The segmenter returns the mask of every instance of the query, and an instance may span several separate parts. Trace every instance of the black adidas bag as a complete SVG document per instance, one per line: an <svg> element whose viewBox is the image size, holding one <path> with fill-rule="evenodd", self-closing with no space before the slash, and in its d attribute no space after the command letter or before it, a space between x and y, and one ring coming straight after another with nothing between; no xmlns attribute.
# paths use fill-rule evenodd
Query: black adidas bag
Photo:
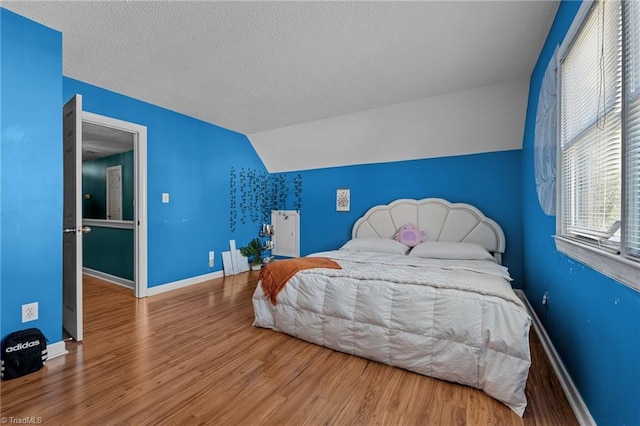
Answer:
<svg viewBox="0 0 640 426"><path fill-rule="evenodd" d="M2 343L1 366L1 377L6 380L23 376L31 373L40 370L47 358L47 351L46 338L38 328L30 328L23 330L14 332L9 334Z"/></svg>

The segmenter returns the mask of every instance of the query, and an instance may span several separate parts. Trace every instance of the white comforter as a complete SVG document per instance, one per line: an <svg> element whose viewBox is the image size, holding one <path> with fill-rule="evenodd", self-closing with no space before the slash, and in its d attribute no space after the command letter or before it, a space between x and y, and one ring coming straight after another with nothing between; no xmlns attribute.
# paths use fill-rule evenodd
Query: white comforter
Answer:
<svg viewBox="0 0 640 426"><path fill-rule="evenodd" d="M343 269L311 269L298 272L278 295L276 306L265 297L259 284L253 296L256 326L274 329L319 345L410 370L422 374L479 388L511 408L521 417L526 406L525 388L530 362L528 335L531 320L524 306L511 289L509 276L505 268L491 261L471 261L423 259L409 256L346 251L332 251L310 255L333 258Z"/></svg>

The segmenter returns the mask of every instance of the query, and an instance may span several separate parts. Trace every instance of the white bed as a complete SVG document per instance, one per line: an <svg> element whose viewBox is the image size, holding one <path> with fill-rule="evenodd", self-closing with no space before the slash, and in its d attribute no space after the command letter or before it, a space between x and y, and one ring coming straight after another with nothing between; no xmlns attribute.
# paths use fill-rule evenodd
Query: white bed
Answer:
<svg viewBox="0 0 640 426"><path fill-rule="evenodd" d="M316 268L300 271L291 278L277 296L275 305L264 295L259 282L253 297L255 316L254 325L280 331L310 342L426 375L478 388L510 407L521 417L526 407L525 387L530 363L528 336L531 320L524 306L512 290L508 273L500 263L505 247L504 233L498 224L468 204L450 204L445 200L432 198L420 200L398 200L390 204L371 208L353 227L352 239L343 249L309 255L334 259L343 269ZM413 223L426 232L426 241L405 255L393 239L398 229L406 223Z"/></svg>

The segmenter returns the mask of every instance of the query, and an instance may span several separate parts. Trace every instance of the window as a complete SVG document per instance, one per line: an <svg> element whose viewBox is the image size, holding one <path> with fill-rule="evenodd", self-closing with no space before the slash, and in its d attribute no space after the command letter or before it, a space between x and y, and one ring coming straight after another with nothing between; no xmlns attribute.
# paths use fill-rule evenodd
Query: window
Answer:
<svg viewBox="0 0 640 426"><path fill-rule="evenodd" d="M640 282L636 279L640 266L640 2L600 1L584 4L560 51L559 69L559 167L558 204L559 208L556 242L558 250L640 291Z"/></svg>

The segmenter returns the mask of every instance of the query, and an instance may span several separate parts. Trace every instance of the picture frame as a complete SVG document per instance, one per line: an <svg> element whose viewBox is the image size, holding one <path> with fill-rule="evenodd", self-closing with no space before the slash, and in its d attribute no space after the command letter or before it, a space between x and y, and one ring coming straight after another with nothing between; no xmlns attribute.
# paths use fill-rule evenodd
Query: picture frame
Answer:
<svg viewBox="0 0 640 426"><path fill-rule="evenodd" d="M350 211L350 189L342 188L336 190L336 211L341 212L346 212Z"/></svg>

